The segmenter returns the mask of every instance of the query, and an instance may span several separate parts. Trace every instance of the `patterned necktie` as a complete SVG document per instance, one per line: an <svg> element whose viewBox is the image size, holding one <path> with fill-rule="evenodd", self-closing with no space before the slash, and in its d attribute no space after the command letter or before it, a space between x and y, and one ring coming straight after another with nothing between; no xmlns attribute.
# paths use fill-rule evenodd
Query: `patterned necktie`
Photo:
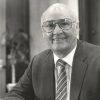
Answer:
<svg viewBox="0 0 100 100"><path fill-rule="evenodd" d="M56 94L56 100L65 100L67 96L67 77L65 67L67 63L60 59L59 59L56 64L57 67L60 67L60 71L58 77L57 76L57 81Z"/></svg>

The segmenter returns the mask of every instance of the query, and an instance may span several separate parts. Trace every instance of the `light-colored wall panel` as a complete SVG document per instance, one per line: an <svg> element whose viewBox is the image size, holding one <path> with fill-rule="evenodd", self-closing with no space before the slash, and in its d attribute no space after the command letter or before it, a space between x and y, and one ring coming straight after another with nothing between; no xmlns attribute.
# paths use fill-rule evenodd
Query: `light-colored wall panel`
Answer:
<svg viewBox="0 0 100 100"><path fill-rule="evenodd" d="M5 39L6 25L6 0L0 0L0 66L1 68L4 64L5 66ZM5 69L0 68L0 98L2 98L4 96L5 92L6 85L5 80Z"/></svg>
<svg viewBox="0 0 100 100"><path fill-rule="evenodd" d="M6 0L0 0L0 59L3 60L4 65L5 63L5 47L4 42L6 29Z"/></svg>
<svg viewBox="0 0 100 100"><path fill-rule="evenodd" d="M35 54L36 54L47 48L48 48L46 41L44 40L42 34L41 33L41 29L40 25L42 25L40 23L41 15L45 9L49 6L49 4L48 0L30 0L30 48L31 54L30 54L32 58Z"/></svg>

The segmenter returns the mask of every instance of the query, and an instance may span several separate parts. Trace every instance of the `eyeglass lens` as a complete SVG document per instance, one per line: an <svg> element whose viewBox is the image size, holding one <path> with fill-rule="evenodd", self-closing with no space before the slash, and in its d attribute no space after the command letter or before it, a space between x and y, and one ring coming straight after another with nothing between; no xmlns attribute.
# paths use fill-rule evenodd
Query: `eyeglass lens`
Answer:
<svg viewBox="0 0 100 100"><path fill-rule="evenodd" d="M59 27L63 30L69 30L72 26L72 21L68 19L61 19L57 20L47 21L43 23L43 28L46 32L50 32L54 31L54 30L56 26L57 23Z"/></svg>

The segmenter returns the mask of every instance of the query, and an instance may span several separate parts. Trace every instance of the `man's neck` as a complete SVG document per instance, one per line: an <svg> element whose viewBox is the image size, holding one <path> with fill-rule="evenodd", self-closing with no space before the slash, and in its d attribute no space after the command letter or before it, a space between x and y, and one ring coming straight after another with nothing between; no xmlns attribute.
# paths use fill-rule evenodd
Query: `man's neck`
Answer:
<svg viewBox="0 0 100 100"><path fill-rule="evenodd" d="M59 58L63 58L69 54L76 46L76 44L74 47L67 50L68 49L62 50L54 51L55 55L57 55Z"/></svg>

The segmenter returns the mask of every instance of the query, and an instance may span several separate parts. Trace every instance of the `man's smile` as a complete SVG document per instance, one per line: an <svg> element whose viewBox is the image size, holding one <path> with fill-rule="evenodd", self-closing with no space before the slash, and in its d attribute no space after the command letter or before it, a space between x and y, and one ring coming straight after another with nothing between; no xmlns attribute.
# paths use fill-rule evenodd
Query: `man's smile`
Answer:
<svg viewBox="0 0 100 100"><path fill-rule="evenodd" d="M53 38L54 41L58 41L66 39L65 37L61 38Z"/></svg>

